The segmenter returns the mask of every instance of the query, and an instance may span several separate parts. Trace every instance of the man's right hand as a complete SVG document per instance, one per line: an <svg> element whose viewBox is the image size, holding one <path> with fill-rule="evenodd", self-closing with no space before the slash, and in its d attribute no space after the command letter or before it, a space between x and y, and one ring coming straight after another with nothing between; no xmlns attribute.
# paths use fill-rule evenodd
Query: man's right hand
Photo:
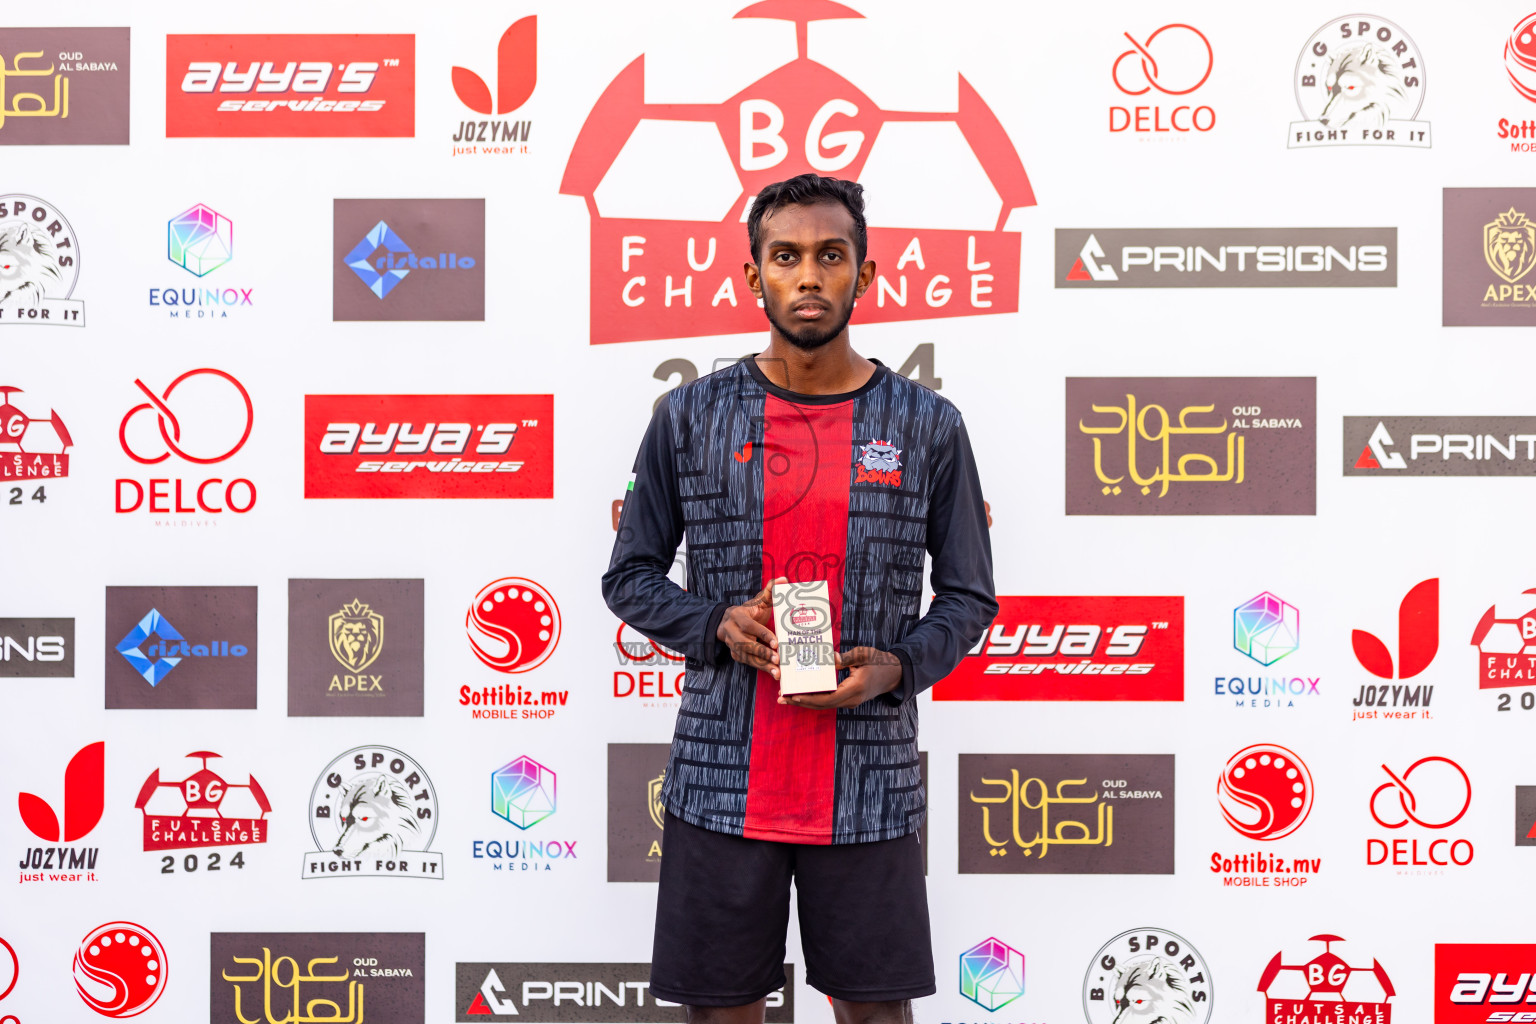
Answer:
<svg viewBox="0 0 1536 1024"><path fill-rule="evenodd" d="M788 583L787 578L781 577L773 581L747 603L727 608L717 629L717 638L726 644L734 660L779 678L777 643L776 633L767 625L772 619L772 588L774 583Z"/></svg>

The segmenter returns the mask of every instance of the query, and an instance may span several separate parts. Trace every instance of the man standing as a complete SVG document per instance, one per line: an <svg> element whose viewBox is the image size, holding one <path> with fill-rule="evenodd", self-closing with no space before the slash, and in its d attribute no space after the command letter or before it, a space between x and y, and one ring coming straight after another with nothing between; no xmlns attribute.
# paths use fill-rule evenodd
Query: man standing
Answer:
<svg viewBox="0 0 1536 1024"><path fill-rule="evenodd" d="M959 411L936 393L852 351L847 324L855 301L873 281L859 184L806 174L761 189L747 220L752 259L743 269L770 322L767 350L674 390L660 403L640 448L603 591L610 610L641 633L687 655L687 676L662 797L667 812L651 979L653 995L688 1005L692 1024L760 1024L768 995L782 986L791 878L796 883L807 982L832 997L839 1024L911 1021L910 999L936 991L918 830L926 812L917 751L917 695L950 672L997 614L985 509L970 445ZM834 692L780 697L771 583L828 581L839 684ZM687 535L688 590L667 579L679 542ZM932 556L933 602L921 610L924 551Z"/></svg>

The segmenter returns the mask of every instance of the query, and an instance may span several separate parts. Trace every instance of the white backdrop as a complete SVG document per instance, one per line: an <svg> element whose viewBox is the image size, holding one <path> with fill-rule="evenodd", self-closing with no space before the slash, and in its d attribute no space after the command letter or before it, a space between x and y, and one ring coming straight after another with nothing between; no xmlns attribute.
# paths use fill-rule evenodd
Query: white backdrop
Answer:
<svg viewBox="0 0 1536 1024"><path fill-rule="evenodd" d="M60 10L11 10L10 21L132 26L131 146L0 148L0 192L39 195L67 214L80 240L85 329L0 327L0 383L22 387L32 416L58 409L76 441L70 478L49 484L47 504L0 505L0 615L75 618L76 678L0 681L6 789L55 798L68 756L91 740L107 740L107 799L97 884L15 887L0 905L0 930L21 956L21 983L0 1008L27 1023L97 1019L71 992L69 961L79 937L104 920L142 921L166 943L169 986L146 1020L202 1020L210 931L425 931L427 1019L451 1020L455 962L646 961L655 887L605 881L606 744L669 740L673 713L612 698L614 621L597 592L611 542L610 502L620 495L668 358L708 364L763 347L762 335L588 345L589 216L581 198L557 194L571 145L600 92L643 51L650 102L720 102L794 56L787 23L731 19L735 5L679 2L424 7L387 0L350 10L281 1L234 10L174 1L135 8L84 0ZM964 411L991 509L999 594L1172 594L1186 597L1185 701L1168 703L937 703L920 698L930 770L930 897L940 992L916 1006L920 1020L1078 1021L1089 959L1116 933L1147 924L1185 935L1212 967L1218 1021L1259 1019L1258 974L1278 949L1294 964L1320 951L1307 937L1331 931L1351 965L1380 961L1396 984L1399 1022L1429 1022L1434 943L1536 940L1517 908L1531 892L1527 860L1511 841L1512 786L1530 781L1528 712L1496 713L1467 641L1484 608L1536 584L1524 542L1529 485L1520 479L1343 480L1338 436L1343 415L1521 414L1529 410L1529 331L1439 327L1441 187L1520 185L1530 169L1494 135L1497 118L1526 116L1502 69L1501 42L1524 8L1398 0L1379 12L1411 33L1430 69L1421 119L1434 123L1434 148L1286 150L1287 125L1299 117L1289 79L1305 39L1344 9L1317 3L1263 10L1195 0L1173 8L1118 2L1094 6L868 0L863 19L813 24L809 51L887 109L954 110L959 71L997 115L1023 160L1039 203L1009 218L1023 240L1018 314L856 326L854 347L893 366L930 341L945 395ZM1063 396L1066 376L1316 376L1319 396L1316 517L1064 517ZM165 139L163 74L167 32L414 32L418 73L415 139ZM555 498L505 501L306 501L302 495L304 394L554 394ZM958 875L955 855L959 753L1175 753L1177 846L1174 875ZM1064 291L1052 287L1053 229L1089 227L1397 227L1400 264L1396 289ZM426 712L420 720L286 717L286 582L290 577L425 579ZM259 588L259 691L256 711L104 711L103 588L114 585L245 585ZM333 198L485 198L487 290L484 323L333 323L330 308ZM228 469L257 482L256 509L209 525L168 527L112 511L112 480L135 472L115 434L138 389L201 365L236 373L255 402L255 430ZM445 881L300 880L299 854L311 848L303 807L318 772L344 749L373 742L403 749L427 768L438 792ZM254 773L273 802L268 843L248 848L243 873L160 876L156 855L140 852L134 797L145 775L195 749L218 750L232 774ZM1211 852L1255 848L1222 822L1213 784L1233 751L1262 741L1302 752L1318 784L1313 816L1274 852L1322 857L1320 876L1299 890L1225 890L1207 867ZM570 704L548 722L471 722L454 701L459 686L495 684L464 640L463 612L482 585L505 575L539 580L558 598L565 628L556 654L521 685L571 690ZM1368 798L1382 772L1434 753L1456 759L1472 777L1473 865L1435 877L1398 877L1364 866ZM1108 73L1125 40L1171 21L1195 23L1213 43L1216 66L1199 99L1218 113L1211 133L1137 139L1106 131L1106 107L1123 102ZM1350 701L1369 678L1349 651L1353 627L1394 640L1397 602L1415 582L1441 578L1441 653L1418 681L1436 686L1431 723L1350 722ZM495 877L469 857L470 840L509 830L484 813L485 773L525 753L559 772L559 810L545 830L578 843L578 858L543 876ZM539 84L515 118L532 120L529 154L455 159L449 139L469 114L453 95L449 67L494 68L496 38L515 17L539 15ZM174 323L146 303L147 288L194 284L164 258L165 221L198 202L234 220L236 257L219 275L253 288L256 302L222 324ZM1302 648L1288 673L1321 676L1321 696L1284 711L1237 710L1211 693L1215 675L1271 675L1231 650L1231 609L1267 589L1302 609ZM1026 995L992 1015L959 996L955 957L990 935L1026 953ZM825 1001L807 988L792 928L801 1020L829 1019ZM0 814L0 845L19 854L33 839L11 811ZM867 183L874 221L901 179ZM923 194L938 219L967 196ZM691 174L683 157L657 175Z"/></svg>

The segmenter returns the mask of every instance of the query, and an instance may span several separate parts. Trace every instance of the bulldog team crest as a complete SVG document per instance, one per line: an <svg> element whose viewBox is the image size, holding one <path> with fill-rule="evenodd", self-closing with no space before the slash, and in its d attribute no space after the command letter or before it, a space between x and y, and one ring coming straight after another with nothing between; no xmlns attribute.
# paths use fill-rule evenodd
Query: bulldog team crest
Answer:
<svg viewBox="0 0 1536 1024"><path fill-rule="evenodd" d="M896 448L890 441L875 440L861 446L859 460L856 466L855 483L877 483L897 487L901 486L901 466L900 457L903 449Z"/></svg>
<svg viewBox="0 0 1536 1024"><path fill-rule="evenodd" d="M351 672L361 672L376 660L383 648L384 628L383 616L371 610L368 605L355 599L329 617L329 636L331 653L342 666Z"/></svg>
<svg viewBox="0 0 1536 1024"><path fill-rule="evenodd" d="M560 193L584 197L591 217L590 343L595 344L760 331L763 318L750 294L737 292L748 205L763 185L808 172L867 182L904 180L917 166L955 181L958 190L977 197L938 226L910 227L870 220L868 249L880 272L854 318L864 323L1018 312L1020 236L1004 229L1013 211L1036 203L1024 166L998 119L963 75L958 77L958 107L952 112L885 110L849 80L807 55L812 22L864 16L833 0L763 0L738 11L736 18L784 20L796 24L795 58L719 103L661 103L648 100L645 56L636 57L603 92L581 130L564 173ZM658 190L650 179L654 166L684 160L679 188ZM914 37L912 55L890 59L922 59L923 39Z"/></svg>
<svg viewBox="0 0 1536 1024"><path fill-rule="evenodd" d="M430 777L408 755L389 747L369 745L348 750L331 762L317 779L310 801L310 828L317 851L305 854L302 875L305 879L343 876L421 878L443 878L441 854L429 850L436 830L438 803Z"/></svg>
<svg viewBox="0 0 1536 1024"><path fill-rule="evenodd" d="M1525 214L1511 208L1483 228L1484 255L1490 269L1506 282L1512 284L1524 277L1536 263L1536 222L1532 222Z"/></svg>

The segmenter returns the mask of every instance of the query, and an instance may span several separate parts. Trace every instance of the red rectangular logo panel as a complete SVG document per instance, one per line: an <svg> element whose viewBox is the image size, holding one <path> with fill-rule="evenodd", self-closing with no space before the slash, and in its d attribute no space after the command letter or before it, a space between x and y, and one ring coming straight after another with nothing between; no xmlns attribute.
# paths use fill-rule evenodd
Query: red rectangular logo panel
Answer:
<svg viewBox="0 0 1536 1024"><path fill-rule="evenodd" d="M998 596L1000 612L983 637L953 672L933 688L934 700L981 700L1178 701L1183 699L1184 665L1184 598L1173 596L1127 597Z"/></svg>
<svg viewBox="0 0 1536 1024"><path fill-rule="evenodd" d="M301 35L167 35L166 137L414 137L415 104L414 35L311 34Z"/></svg>
<svg viewBox="0 0 1536 1024"><path fill-rule="evenodd" d="M1434 976L1434 1024L1484 1024L1488 1022L1536 1022L1536 944L1436 944Z"/></svg>
<svg viewBox="0 0 1536 1024"><path fill-rule="evenodd" d="M305 498L553 498L553 395L306 395L305 400Z"/></svg>

